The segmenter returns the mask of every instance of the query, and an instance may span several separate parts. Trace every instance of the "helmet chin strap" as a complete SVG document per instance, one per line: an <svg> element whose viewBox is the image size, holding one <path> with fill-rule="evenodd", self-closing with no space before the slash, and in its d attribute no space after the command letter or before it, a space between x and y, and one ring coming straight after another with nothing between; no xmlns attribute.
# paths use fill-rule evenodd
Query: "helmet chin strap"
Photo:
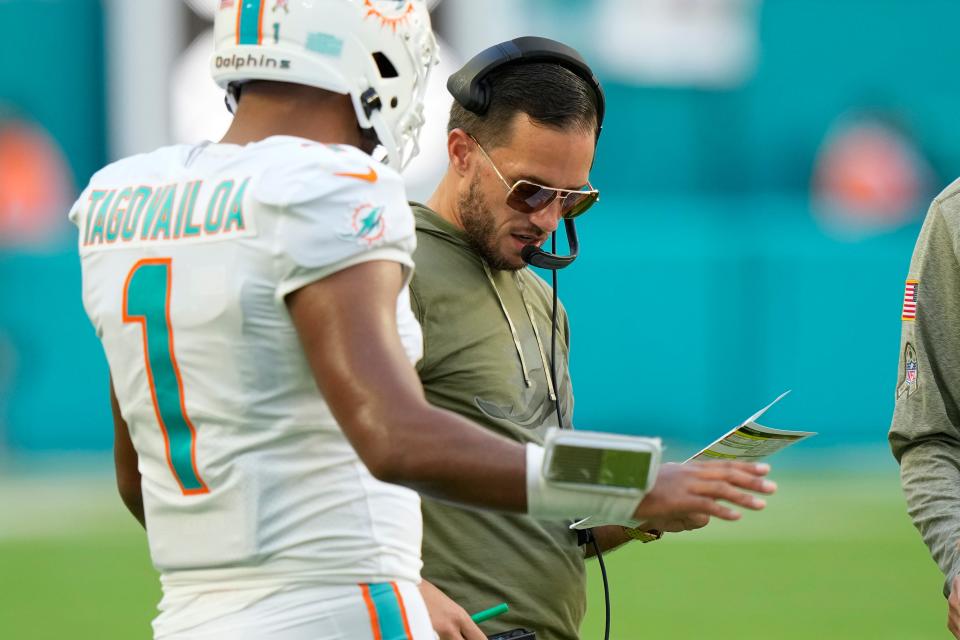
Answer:
<svg viewBox="0 0 960 640"><path fill-rule="evenodd" d="M380 110L374 110L368 116L373 129L376 134L380 144L386 151L387 155L387 164L398 171L403 168L402 148L400 149L391 129L386 122Z"/></svg>

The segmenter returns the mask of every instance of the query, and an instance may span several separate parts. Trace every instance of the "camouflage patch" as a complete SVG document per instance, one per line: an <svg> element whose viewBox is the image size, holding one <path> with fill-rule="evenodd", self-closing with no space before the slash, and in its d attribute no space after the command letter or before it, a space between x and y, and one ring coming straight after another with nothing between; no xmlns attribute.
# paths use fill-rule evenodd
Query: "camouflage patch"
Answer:
<svg viewBox="0 0 960 640"><path fill-rule="evenodd" d="M908 398L916 391L919 385L919 371L917 354L911 343L907 342L905 346L902 361L902 370L899 384L897 390L897 399Z"/></svg>

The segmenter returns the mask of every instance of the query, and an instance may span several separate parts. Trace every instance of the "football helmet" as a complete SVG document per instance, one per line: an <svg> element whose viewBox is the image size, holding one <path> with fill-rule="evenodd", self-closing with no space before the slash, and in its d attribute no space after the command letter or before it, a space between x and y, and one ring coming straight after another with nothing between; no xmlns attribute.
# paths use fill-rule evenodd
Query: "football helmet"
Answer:
<svg viewBox="0 0 960 640"><path fill-rule="evenodd" d="M350 96L361 128L373 130L391 165L400 170L419 152L417 139L424 120L422 103L431 69L437 62L437 43L431 28L426 0L219 0L215 21L215 50L211 60L212 77L228 94L228 105L238 85L251 80L269 80L307 85Z"/></svg>

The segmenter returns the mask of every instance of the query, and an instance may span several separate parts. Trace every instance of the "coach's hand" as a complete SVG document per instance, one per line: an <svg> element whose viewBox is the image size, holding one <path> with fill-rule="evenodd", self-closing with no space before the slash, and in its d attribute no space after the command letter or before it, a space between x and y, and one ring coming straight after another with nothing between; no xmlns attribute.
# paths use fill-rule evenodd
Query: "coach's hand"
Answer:
<svg viewBox="0 0 960 640"><path fill-rule="evenodd" d="M683 464L671 463L662 465L653 488L639 504L635 513L635 519L645 521L699 524L706 524L705 519L713 516L726 520L738 520L742 514L718 501L722 500L754 511L765 508L765 501L741 489L772 495L776 489L776 484L764 478L771 468L765 464L724 461L720 462L691 462Z"/></svg>
<svg viewBox="0 0 960 640"><path fill-rule="evenodd" d="M669 518L649 520L640 527L644 531L652 529L665 533L676 533L694 530L701 528L709 524L710 518L708 515L698 514L691 514L681 518Z"/></svg>
<svg viewBox="0 0 960 640"><path fill-rule="evenodd" d="M960 640L960 576L955 576L952 582L952 588L948 600L948 619L947 626L956 639Z"/></svg>
<svg viewBox="0 0 960 640"><path fill-rule="evenodd" d="M428 581L421 580L420 590L426 604L431 620L432 625L440 640L487 640L487 637L471 619L469 614L461 607Z"/></svg>

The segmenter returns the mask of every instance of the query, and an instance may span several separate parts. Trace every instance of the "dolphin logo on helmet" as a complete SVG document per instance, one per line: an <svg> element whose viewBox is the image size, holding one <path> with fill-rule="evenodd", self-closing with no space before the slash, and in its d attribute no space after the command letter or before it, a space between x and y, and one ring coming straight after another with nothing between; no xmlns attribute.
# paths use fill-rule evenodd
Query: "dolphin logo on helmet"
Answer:
<svg viewBox="0 0 960 640"><path fill-rule="evenodd" d="M437 43L431 28L428 6L424 0L330 0L296 1L287 3L288 11L271 14L267 9L270 0L239 0L235 3L221 3L215 17L215 50L210 62L213 79L228 92L228 103L233 109L238 87L249 80L268 80L307 85L350 96L361 128L372 130L386 153L386 162L401 170L420 151L417 140L424 121L422 105L431 68L437 64Z"/></svg>

